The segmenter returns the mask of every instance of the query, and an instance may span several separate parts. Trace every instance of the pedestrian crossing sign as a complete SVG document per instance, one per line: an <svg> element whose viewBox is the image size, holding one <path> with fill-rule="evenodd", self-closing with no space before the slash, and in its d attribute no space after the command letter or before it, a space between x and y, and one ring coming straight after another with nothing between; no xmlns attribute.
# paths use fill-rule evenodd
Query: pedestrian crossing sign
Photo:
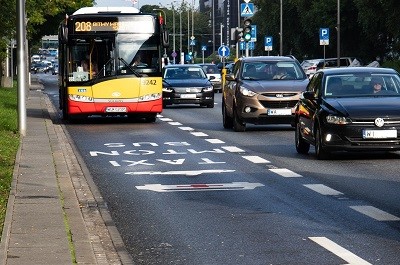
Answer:
<svg viewBox="0 0 400 265"><path fill-rule="evenodd" d="M241 6L241 17L250 17L254 15L254 4L252 3L242 3Z"/></svg>

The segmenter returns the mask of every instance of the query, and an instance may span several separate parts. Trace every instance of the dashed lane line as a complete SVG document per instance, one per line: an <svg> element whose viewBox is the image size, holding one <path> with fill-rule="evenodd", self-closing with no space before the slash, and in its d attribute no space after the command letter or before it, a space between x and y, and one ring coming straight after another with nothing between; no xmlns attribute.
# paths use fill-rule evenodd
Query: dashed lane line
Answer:
<svg viewBox="0 0 400 265"><path fill-rule="evenodd" d="M199 137L207 137L208 135L206 133L200 132L191 132L192 135Z"/></svg>
<svg viewBox="0 0 400 265"><path fill-rule="evenodd" d="M372 206L364 205L366 206L351 206L349 207L356 211L357 211L372 218L379 221L400 221L400 218Z"/></svg>
<svg viewBox="0 0 400 265"><path fill-rule="evenodd" d="M304 184L304 186L320 194L325 195L334 196L343 195L343 193L333 189L329 187L322 184Z"/></svg>
<svg viewBox="0 0 400 265"><path fill-rule="evenodd" d="M241 153L245 152L244 150L234 146L222 146L224 147L220 147L226 150L227 151L234 153Z"/></svg>
<svg viewBox="0 0 400 265"><path fill-rule="evenodd" d="M168 122L169 124L175 126L179 126L183 124L179 122L175 122L171 121L172 122Z"/></svg>
<svg viewBox="0 0 400 265"><path fill-rule="evenodd" d="M215 144L224 144L225 142L219 139L204 139L210 143Z"/></svg>
<svg viewBox="0 0 400 265"><path fill-rule="evenodd" d="M292 171L288 169L282 168L276 168L274 169L269 169L270 171L275 173L283 177L292 178L303 177L303 176Z"/></svg>
<svg viewBox="0 0 400 265"><path fill-rule="evenodd" d="M257 164L258 163L269 163L271 162L261 157L257 156L241 156L244 158L249 161Z"/></svg>
<svg viewBox="0 0 400 265"><path fill-rule="evenodd" d="M343 265L372 265L372 264L359 257L353 253L346 249L329 239L325 237L309 237L309 239L326 249L347 262L348 263Z"/></svg>

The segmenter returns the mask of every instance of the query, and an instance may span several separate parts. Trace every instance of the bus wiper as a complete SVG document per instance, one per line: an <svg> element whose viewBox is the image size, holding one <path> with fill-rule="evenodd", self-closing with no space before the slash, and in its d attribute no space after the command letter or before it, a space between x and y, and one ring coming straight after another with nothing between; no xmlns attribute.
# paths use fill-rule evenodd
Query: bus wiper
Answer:
<svg viewBox="0 0 400 265"><path fill-rule="evenodd" d="M136 71L133 67L122 58L120 57L117 58L124 63L127 68L128 66L129 70L131 70L137 77L141 77L142 75Z"/></svg>
<svg viewBox="0 0 400 265"><path fill-rule="evenodd" d="M104 77L106 76L106 72L105 70L107 65L114 60L114 58L110 58L104 65L100 70L97 75L96 78L96 79L100 77L101 73Z"/></svg>

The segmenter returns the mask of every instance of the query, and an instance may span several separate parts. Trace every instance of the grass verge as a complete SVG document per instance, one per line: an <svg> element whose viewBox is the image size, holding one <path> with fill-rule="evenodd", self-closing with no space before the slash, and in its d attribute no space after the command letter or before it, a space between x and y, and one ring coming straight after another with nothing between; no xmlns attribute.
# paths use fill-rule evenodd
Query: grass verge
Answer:
<svg viewBox="0 0 400 265"><path fill-rule="evenodd" d="M18 129L18 115L17 111L18 107L16 83L14 82L14 88L8 88L0 87L0 234L2 233L10 189L13 176L13 169L14 167L16 154L19 146L20 140Z"/></svg>

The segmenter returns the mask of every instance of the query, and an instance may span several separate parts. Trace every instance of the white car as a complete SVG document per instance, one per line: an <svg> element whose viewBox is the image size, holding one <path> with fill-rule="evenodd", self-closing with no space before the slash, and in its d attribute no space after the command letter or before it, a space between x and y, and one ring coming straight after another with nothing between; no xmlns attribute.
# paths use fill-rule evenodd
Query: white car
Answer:
<svg viewBox="0 0 400 265"><path fill-rule="evenodd" d="M217 65L210 63L208 64L200 64L207 76L210 80L213 86L215 92L222 92L221 79L221 75L220 71L217 66Z"/></svg>
<svg viewBox="0 0 400 265"><path fill-rule="evenodd" d="M33 62L37 63L41 61L41 57L38 55L33 55L31 58L31 62Z"/></svg>

